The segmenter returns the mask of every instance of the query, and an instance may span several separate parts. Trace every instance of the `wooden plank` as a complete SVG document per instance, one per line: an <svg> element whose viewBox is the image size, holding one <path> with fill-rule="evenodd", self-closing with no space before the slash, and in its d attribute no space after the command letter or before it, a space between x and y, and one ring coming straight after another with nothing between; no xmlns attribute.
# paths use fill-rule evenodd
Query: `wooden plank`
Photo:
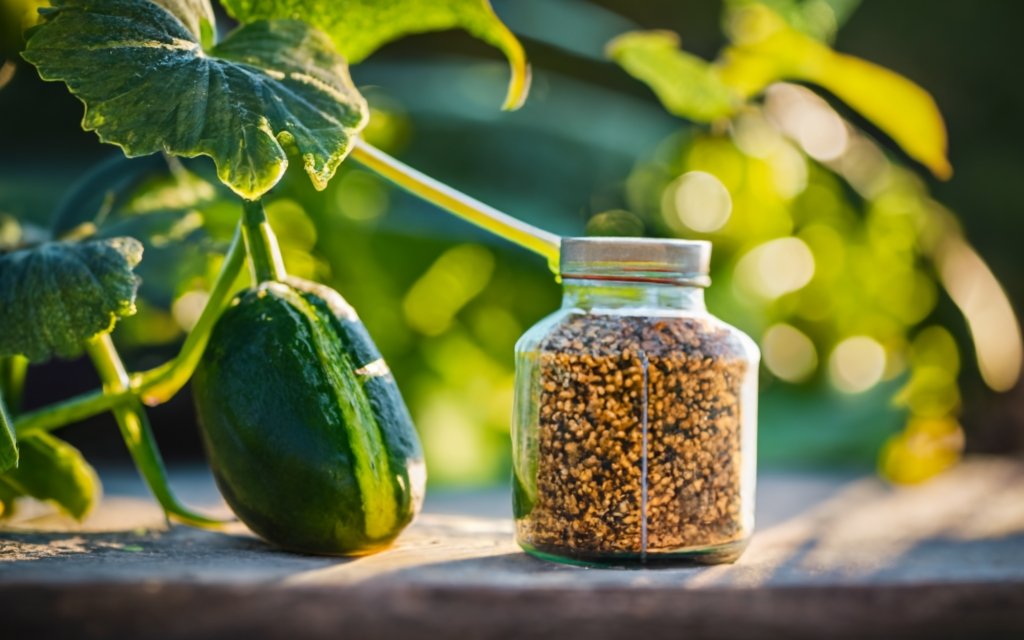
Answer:
<svg viewBox="0 0 1024 640"><path fill-rule="evenodd" d="M272 549L240 527L225 535L163 525L153 503L131 495L139 489L113 483L114 495L89 522L79 529L52 517L32 520L0 534L0 595L5 620L22 634L61 635L73 629L86 636L226 637L256 634L260 637L425 637L500 638L539 634L570 638L617 637L863 637L885 633L911 637L1024 637L1024 464L1004 460L975 459L923 486L892 489L874 478L766 474L761 481L758 508L759 530L746 554L733 566L628 570L584 569L543 562L522 554L514 544L505 492L431 496L427 511L391 550L361 559L302 557ZM213 501L210 482L190 476L192 500Z"/></svg>

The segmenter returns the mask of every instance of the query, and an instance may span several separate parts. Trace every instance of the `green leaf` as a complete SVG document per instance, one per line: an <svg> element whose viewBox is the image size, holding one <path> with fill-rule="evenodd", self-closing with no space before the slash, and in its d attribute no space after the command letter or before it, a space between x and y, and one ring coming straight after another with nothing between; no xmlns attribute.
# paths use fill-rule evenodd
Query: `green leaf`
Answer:
<svg viewBox="0 0 1024 640"><path fill-rule="evenodd" d="M671 31L630 31L613 39L607 46L607 54L630 74L649 85L668 111L675 115L699 122L709 122L732 115L738 103L736 95L722 82L713 66L698 57L681 50L678 36Z"/></svg>
<svg viewBox="0 0 1024 640"><path fill-rule="evenodd" d="M519 41L495 14L488 0L222 0L229 14L244 23L258 19L289 18L304 20L324 30L332 37L338 50L353 64L359 63L383 45L409 34L460 28L501 50L509 61L511 77L503 109L515 109L522 105L528 92L530 76L525 54Z"/></svg>
<svg viewBox="0 0 1024 640"><path fill-rule="evenodd" d="M34 362L45 361L54 356L73 357L81 353L85 341L112 330L118 318L135 313L134 302L139 281L132 271L142 258L142 244L133 238L122 237L84 242L49 242L33 248L0 255L0 346L0 356L21 354Z"/></svg>
<svg viewBox="0 0 1024 640"><path fill-rule="evenodd" d="M242 26L217 45L204 49L200 42L212 42L212 30L207 38L203 26L210 18L206 0L161 0L163 6L148 0L56 0L42 23L31 31L23 56L37 67L42 79L64 81L86 106L83 128L96 131L102 141L117 144L130 158L162 151L186 157L209 155L216 164L218 177L239 195L250 200L262 196L279 181L288 164L286 149L297 151L314 186L323 189L352 146L354 136L365 126L368 110L365 101L352 84L346 64L325 35L302 22L290 20L261 21Z"/></svg>
<svg viewBox="0 0 1024 640"><path fill-rule="evenodd" d="M927 166L937 177L945 179L951 176L952 169L946 156L947 136L943 119L932 97L922 88L908 79L888 69L856 57L835 52L828 46L791 27L779 16L764 5L751 4L729 15L728 26L733 45L724 52L720 69L721 78L745 98L752 97L774 82L787 79L809 82L827 90L873 123L890 137L912 158Z"/></svg>
<svg viewBox="0 0 1024 640"><path fill-rule="evenodd" d="M0 392L0 473L3 473L18 466L19 462L19 452L13 420L9 413L2 394Z"/></svg>
<svg viewBox="0 0 1024 640"><path fill-rule="evenodd" d="M0 514L8 517L13 496L27 496L54 503L62 510L78 520L82 520L98 502L101 494L101 485L97 474L75 447L49 434L38 432L24 437L20 442L21 460L19 467L0 476L0 483L4 490L0 492L0 497L5 507Z"/></svg>
<svg viewBox="0 0 1024 640"><path fill-rule="evenodd" d="M756 3L765 5L780 16L792 27L818 40L829 42L833 40L839 27L843 24L860 2L860 0L727 0L725 4L730 10L741 9Z"/></svg>

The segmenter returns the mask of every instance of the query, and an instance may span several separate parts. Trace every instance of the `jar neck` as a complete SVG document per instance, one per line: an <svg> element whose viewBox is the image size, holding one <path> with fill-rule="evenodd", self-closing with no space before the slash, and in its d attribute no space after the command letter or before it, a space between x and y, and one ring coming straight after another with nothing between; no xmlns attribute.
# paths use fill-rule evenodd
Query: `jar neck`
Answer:
<svg viewBox="0 0 1024 640"><path fill-rule="evenodd" d="M563 282L563 293L562 308L595 309L625 309L634 308L666 310L706 311L703 287L688 284L627 280L595 280L571 278L565 278Z"/></svg>

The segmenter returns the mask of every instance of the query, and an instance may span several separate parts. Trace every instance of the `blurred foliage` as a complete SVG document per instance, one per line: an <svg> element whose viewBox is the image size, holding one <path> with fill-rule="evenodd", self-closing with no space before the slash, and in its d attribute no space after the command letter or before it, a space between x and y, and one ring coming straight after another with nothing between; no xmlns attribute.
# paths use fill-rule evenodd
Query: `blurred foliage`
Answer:
<svg viewBox="0 0 1024 640"><path fill-rule="evenodd" d="M23 47L24 42L23 35L24 31L38 22L38 9L49 4L48 0L3 0L0 4L0 58L14 58Z"/></svg>
<svg viewBox="0 0 1024 640"><path fill-rule="evenodd" d="M632 32L618 37L608 45L608 54L633 75L650 85L670 112L697 122L710 122L733 117L741 107L773 83L783 80L797 80L812 83L830 92L871 121L903 148L909 156L921 162L940 178L948 178L952 172L946 156L946 130L934 100L925 90L897 73L855 57L838 53L825 44L801 31L798 26L808 27L803 12L790 11L786 13L795 26L764 4L744 0L731 3L725 19L725 28L731 42L721 53L719 60L712 64L680 49L678 39L670 31ZM826 3L810 2L800 3L782 3L806 9Z"/></svg>
<svg viewBox="0 0 1024 640"><path fill-rule="evenodd" d="M690 131L666 143L656 158L636 168L628 185L630 208L660 234L710 238L716 246L716 286L709 291L710 305L721 315L759 338L768 375L786 382L809 385L829 383L842 392L860 394L887 380L903 380L894 402L909 414L904 431L887 439L881 453L880 470L897 483L920 481L956 462L965 442L959 423L959 352L946 328L927 324L943 286L970 326L982 375L991 388L1002 391L1015 386L1021 371L1021 330L1005 294L977 253L967 244L951 214L930 198L925 185L810 90L779 80L804 80L825 89L864 116L940 178L949 178L945 127L932 98L922 88L886 69L834 51L801 30L795 3L731 3L724 22L731 42L713 64L678 49L678 40L663 32L635 32L620 36L609 45L609 55L634 76L649 84L670 112L695 121L714 123L710 131ZM775 13L770 5L790 4L786 14Z"/></svg>

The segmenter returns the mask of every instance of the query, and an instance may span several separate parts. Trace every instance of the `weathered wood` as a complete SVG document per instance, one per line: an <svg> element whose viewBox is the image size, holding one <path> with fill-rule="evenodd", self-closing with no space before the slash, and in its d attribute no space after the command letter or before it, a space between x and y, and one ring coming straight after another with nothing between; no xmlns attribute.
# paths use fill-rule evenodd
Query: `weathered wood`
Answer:
<svg viewBox="0 0 1024 640"><path fill-rule="evenodd" d="M426 514L387 552L353 560L292 555L268 547L239 527L226 535L164 525L153 503L131 495L139 489L114 478L102 510L78 529L53 516L29 521L0 533L0 609L11 638L63 635L178 638L270 637L511 638L532 634L557 637L706 638L716 637L859 638L886 634L902 637L1024 637L1024 464L979 458L923 486L893 489L873 478L768 474L761 479L758 510L759 532L741 561L729 566L638 570L596 570L549 564L524 555L514 545L505 492L431 496ZM186 476L185 495L199 503L215 501L210 483L201 475Z"/></svg>

